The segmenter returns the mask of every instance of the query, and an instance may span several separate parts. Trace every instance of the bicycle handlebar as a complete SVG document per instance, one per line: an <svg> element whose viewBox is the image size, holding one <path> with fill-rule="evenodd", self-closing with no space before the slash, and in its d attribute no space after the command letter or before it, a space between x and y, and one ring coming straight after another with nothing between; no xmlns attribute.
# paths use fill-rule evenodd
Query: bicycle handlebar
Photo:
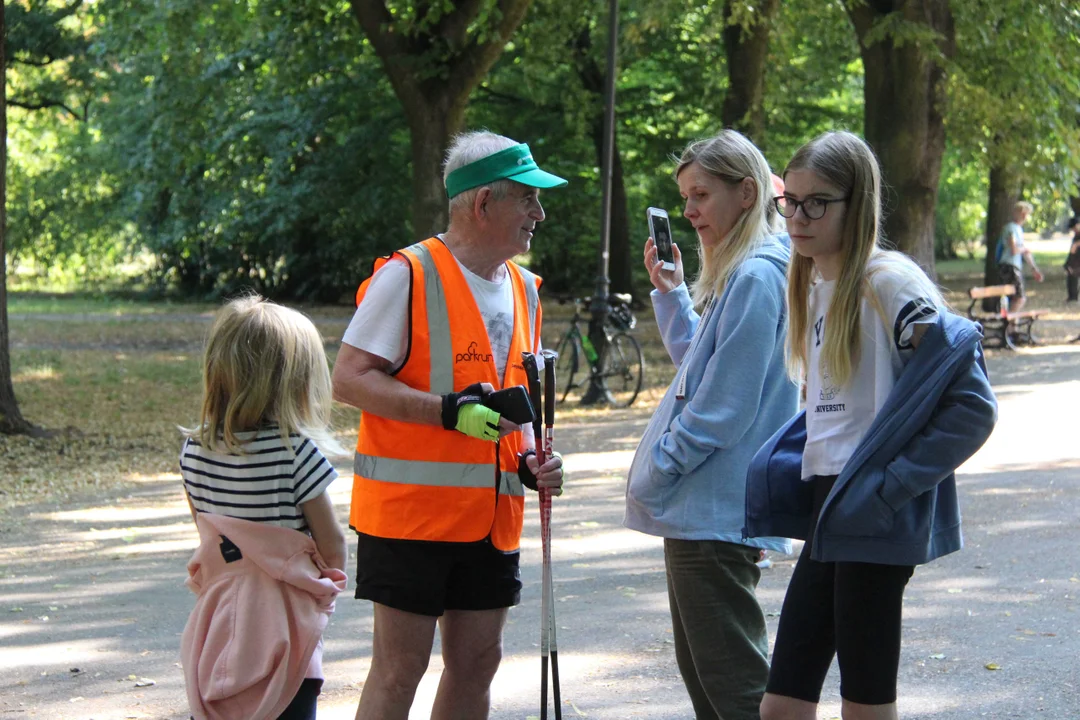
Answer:
<svg viewBox="0 0 1080 720"><path fill-rule="evenodd" d="M631 294L624 293L614 293L608 296L608 305L630 305L633 299ZM593 299L590 295L582 298L577 298L575 301L576 304L589 306L592 302Z"/></svg>

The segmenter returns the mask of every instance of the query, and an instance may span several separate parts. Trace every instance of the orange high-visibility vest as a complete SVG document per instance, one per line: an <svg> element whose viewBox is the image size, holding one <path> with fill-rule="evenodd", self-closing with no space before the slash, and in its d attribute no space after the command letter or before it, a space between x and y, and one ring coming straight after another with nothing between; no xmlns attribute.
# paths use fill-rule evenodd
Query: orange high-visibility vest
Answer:
<svg viewBox="0 0 1080 720"><path fill-rule="evenodd" d="M524 490L517 473L523 433L515 432L495 443L473 438L440 426L396 421L365 412L361 415L355 459L349 525L358 532L385 538L471 543L488 537L496 548L508 552L519 548L524 509ZM540 332L539 277L510 262L505 263L512 283L514 302L513 334L503 379L498 377L486 327L465 277L450 250L435 237L394 253L410 267L408 352L404 363L395 373L396 378L415 389L440 395L461 390L475 382L489 382L495 389L528 384L520 353L534 351ZM371 278L359 287L356 298L360 307ZM392 256L376 260L375 271L388 261Z"/></svg>

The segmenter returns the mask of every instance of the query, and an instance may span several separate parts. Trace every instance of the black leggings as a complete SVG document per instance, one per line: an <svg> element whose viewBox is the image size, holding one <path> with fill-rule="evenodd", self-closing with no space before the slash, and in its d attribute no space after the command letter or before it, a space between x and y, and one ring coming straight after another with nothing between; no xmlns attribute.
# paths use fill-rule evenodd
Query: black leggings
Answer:
<svg viewBox="0 0 1080 720"><path fill-rule="evenodd" d="M291 703L279 717L278 720L316 720L316 713L317 699L324 681L320 679L305 678Z"/></svg>
<svg viewBox="0 0 1080 720"><path fill-rule="evenodd" d="M815 477L813 519L807 541L798 560L784 600L766 692L817 703L833 657L837 656L841 677L841 696L849 701L872 706L896 702L896 684L901 643L902 595L915 567L851 562L820 563L811 559L813 532L824 501L836 476Z"/></svg>
<svg viewBox="0 0 1080 720"><path fill-rule="evenodd" d="M302 682L300 687L290 704L278 718L278 720L316 720L316 713L317 699L324 681L320 679L305 678ZM192 716L188 720L195 720Z"/></svg>

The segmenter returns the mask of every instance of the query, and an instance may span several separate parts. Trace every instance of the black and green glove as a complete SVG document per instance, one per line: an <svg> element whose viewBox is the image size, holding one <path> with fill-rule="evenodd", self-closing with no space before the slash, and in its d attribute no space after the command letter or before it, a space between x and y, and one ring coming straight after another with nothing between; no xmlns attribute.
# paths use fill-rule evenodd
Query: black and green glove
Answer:
<svg viewBox="0 0 1080 720"><path fill-rule="evenodd" d="M500 414L486 407L481 404L485 393L480 383L474 383L461 391L442 395L442 426L448 430L456 430L474 438L491 441L498 440Z"/></svg>

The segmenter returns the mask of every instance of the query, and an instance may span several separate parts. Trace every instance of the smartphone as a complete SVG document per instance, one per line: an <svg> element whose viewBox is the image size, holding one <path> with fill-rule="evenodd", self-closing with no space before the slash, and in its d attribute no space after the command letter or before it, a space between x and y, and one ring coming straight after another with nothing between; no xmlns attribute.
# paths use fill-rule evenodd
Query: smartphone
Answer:
<svg viewBox="0 0 1080 720"><path fill-rule="evenodd" d="M676 270L672 247L672 238L668 214L665 210L653 207L648 207L647 214L650 235L653 239L657 250L658 259L662 264L662 269L672 271Z"/></svg>
<svg viewBox="0 0 1080 720"><path fill-rule="evenodd" d="M535 412L527 391L524 386L519 385L492 392L483 397L482 404L487 407L497 412L511 422L518 425L524 425L532 422L536 417Z"/></svg>

